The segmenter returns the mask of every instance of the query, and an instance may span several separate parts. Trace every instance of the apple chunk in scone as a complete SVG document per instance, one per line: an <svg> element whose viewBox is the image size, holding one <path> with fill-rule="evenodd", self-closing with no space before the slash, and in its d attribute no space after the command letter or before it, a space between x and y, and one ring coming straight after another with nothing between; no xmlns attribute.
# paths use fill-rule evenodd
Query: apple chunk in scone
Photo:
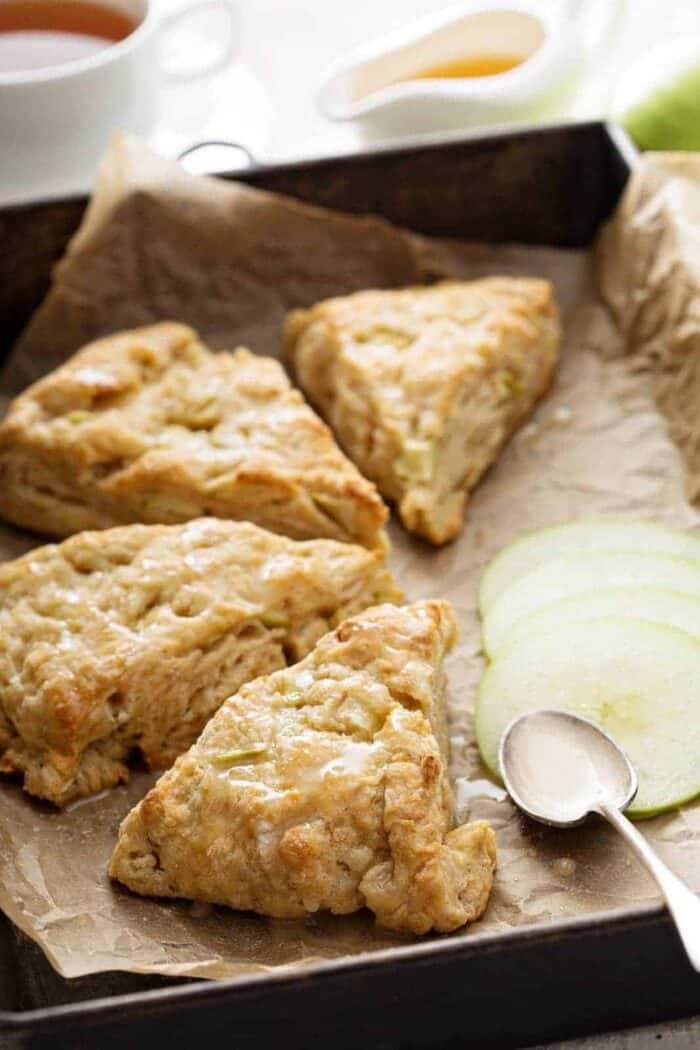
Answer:
<svg viewBox="0 0 700 1050"><path fill-rule="evenodd" d="M539 279L496 277L468 282L453 281L395 291L367 291L326 301L289 315L284 330L285 356L306 395L332 426L341 445L365 476L374 481L383 495L395 503L406 529L438 545L459 534L469 493L550 384L559 353L560 328L550 283Z"/></svg>
<svg viewBox="0 0 700 1050"><path fill-rule="evenodd" d="M111 876L143 895L190 898L288 919L325 909L341 915L369 907L382 926L417 933L452 930L481 916L489 899L495 862L495 836L485 821L454 827L454 809L447 768L443 656L454 640L457 627L449 604L429 600L404 607L381 605L345 621L294 667L250 682L222 706L193 746L123 821L111 866Z"/></svg>

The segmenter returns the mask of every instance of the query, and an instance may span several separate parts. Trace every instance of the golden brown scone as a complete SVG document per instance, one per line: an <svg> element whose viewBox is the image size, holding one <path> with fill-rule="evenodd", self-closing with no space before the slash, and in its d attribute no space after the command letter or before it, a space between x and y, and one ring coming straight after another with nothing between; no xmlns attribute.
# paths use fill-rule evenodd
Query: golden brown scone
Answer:
<svg viewBox="0 0 700 1050"><path fill-rule="evenodd" d="M223 705L196 742L123 822L109 872L137 893L214 902L277 917L298 917L324 908L341 915L367 906L383 926L418 933L452 930L481 916L487 904L495 865L495 839L489 824L481 822L454 828L453 799L448 780L442 659L456 635L455 618L447 602L429 601L403 607L379 606L344 622L296 666L249 683Z"/></svg>
<svg viewBox="0 0 700 1050"><path fill-rule="evenodd" d="M329 430L291 386L278 362L240 349L232 353L211 353L191 329L180 324L164 323L107 337L88 346L13 401L0 431L0 514L16 524L55 536L133 522L172 524L205 515L248 521L295 538L325 537L375 546L382 543L387 512L373 484L365 480L337 447Z"/></svg>
<svg viewBox="0 0 700 1050"><path fill-rule="evenodd" d="M245 523L202 518L179 526L129 526L77 535L59 545L45 546L0 567L0 771L23 773L25 790L59 805L127 779L127 756L136 748L151 768L165 768L195 740L205 723L226 697L248 680L301 658L323 633L346 616L382 600L400 600L401 596L384 564L383 552L328 540L296 542Z"/></svg>
<svg viewBox="0 0 700 1050"><path fill-rule="evenodd" d="M456 537L462 525L468 494L549 385L559 355L560 329L551 286L544 280L497 277L470 282L450 282L395 291L368 291L329 300L289 315L284 330L284 353L306 395L331 425L342 447L385 497L396 503L405 528L438 545Z"/></svg>

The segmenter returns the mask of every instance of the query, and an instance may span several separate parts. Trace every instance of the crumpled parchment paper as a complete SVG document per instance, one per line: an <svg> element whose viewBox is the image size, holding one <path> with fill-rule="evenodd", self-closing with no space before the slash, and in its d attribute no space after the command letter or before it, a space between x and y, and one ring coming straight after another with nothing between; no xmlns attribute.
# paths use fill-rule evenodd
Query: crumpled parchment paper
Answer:
<svg viewBox="0 0 700 1050"><path fill-rule="evenodd" d="M700 496L700 154L684 153L646 154L630 181L614 221L610 222L597 243L596 261L600 289L624 337L625 349L632 369L651 376L658 403L667 420L671 435L683 453L688 471L688 496L695 502Z"/></svg>
<svg viewBox="0 0 700 1050"><path fill-rule="evenodd" d="M577 830L559 831L527 823L484 777L471 730L471 706L482 666L475 606L479 571L502 546L526 530L595 513L628 513L697 528L698 516L685 498L685 467L667 428L677 437L695 476L698 452L686 436L700 397L694 377L700 374L698 262L697 187L686 187L683 165L650 160L635 176L616 219L600 241L595 271L627 337L626 349L596 292L591 258L584 252L426 241L374 219L340 216L229 183L190 176L133 141L119 140L107 156L97 191L82 227L56 272L53 288L12 355L0 389L6 396L41 375L90 338L119 328L169 318L190 322L217 348L246 343L258 352L277 353L280 321L288 308L367 286L393 286L447 275L474 277L495 272L546 276L554 281L565 324L565 349L554 388L476 490L461 539L440 551L429 550L392 524L392 566L410 599L440 595L455 603L463 633L449 664L452 762L461 819L487 817L498 834L499 864L493 897L483 921L453 937L467 937L570 917L603 914L657 898L655 888L614 832L594 821ZM314 916L303 922L282 922L189 903L144 900L111 885L105 873L119 822L155 778L141 773L127 786L78 802L62 814L32 801L10 781L0 783L0 906L43 950L59 972L70 977L110 969L212 977L234 976L357 954L412 941L377 929L368 916ZM673 868L700 890L700 804L642 824L642 829ZM0 527L0 555L14 557L37 542L27 534ZM644 243L650 265L642 266L639 245Z"/></svg>

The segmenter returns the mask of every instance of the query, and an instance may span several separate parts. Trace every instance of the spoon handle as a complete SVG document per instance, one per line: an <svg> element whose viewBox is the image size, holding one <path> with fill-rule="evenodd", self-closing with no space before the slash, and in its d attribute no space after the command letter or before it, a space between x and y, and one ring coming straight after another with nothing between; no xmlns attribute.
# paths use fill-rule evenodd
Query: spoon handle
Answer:
<svg viewBox="0 0 700 1050"><path fill-rule="evenodd" d="M598 810L621 834L653 876L666 899L668 907L688 956L694 968L700 972L700 899L667 866L660 858L637 829L617 808L601 804Z"/></svg>

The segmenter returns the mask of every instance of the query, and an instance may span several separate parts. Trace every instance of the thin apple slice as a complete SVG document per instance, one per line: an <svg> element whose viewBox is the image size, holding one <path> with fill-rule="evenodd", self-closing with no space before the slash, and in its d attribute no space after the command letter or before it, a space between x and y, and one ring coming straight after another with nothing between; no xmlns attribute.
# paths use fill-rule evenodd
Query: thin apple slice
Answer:
<svg viewBox="0 0 700 1050"><path fill-rule="evenodd" d="M498 748L503 731L515 717L538 708L561 709L587 717L603 727L625 749L639 775L639 791L629 812L640 818L675 807L700 793L700 642L682 631L632 619L603 618L582 623L564 623L556 635L548 631L530 635L526 644L507 646L490 666L479 685L476 713L476 736L482 756L489 769L498 776Z"/></svg>
<svg viewBox="0 0 700 1050"><path fill-rule="evenodd" d="M597 553L547 561L512 584L491 607L483 621L483 642L485 651L490 655L497 652L517 623L541 609L559 600L589 593L593 590L632 586L656 586L695 596L700 596L700 562L692 562L673 557L632 553Z"/></svg>
<svg viewBox="0 0 700 1050"><path fill-rule="evenodd" d="M505 548L489 563L480 582L479 605L483 617L499 596L514 582L547 561L573 554L587 554L605 551L621 551L672 556L700 562L700 535L682 531L658 523L610 517L585 519L529 533Z"/></svg>
<svg viewBox="0 0 700 1050"><path fill-rule="evenodd" d="M527 644L527 639L532 633L549 632L555 635L563 623L578 622L612 616L638 619L683 630L700 641L700 598L655 586L622 586L614 588L597 590L557 601L518 621L506 636L505 645Z"/></svg>

